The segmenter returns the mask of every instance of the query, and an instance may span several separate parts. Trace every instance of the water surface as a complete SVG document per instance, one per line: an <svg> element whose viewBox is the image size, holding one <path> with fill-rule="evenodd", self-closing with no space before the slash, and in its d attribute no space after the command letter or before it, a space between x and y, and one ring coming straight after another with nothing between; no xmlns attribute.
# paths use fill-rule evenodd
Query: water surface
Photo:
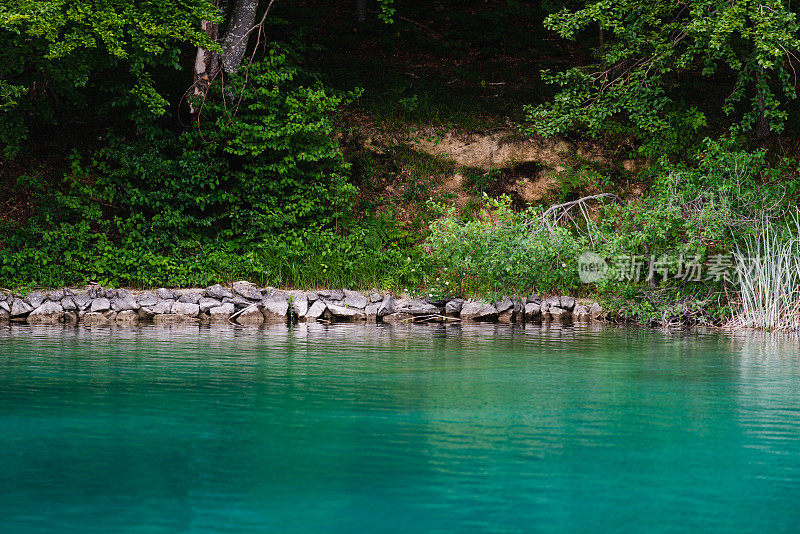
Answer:
<svg viewBox="0 0 800 534"><path fill-rule="evenodd" d="M296 328L232 329L142 327L137 329L4 327L0 333L0 531L9 533L494 532L800 532L800 344L780 336L667 333L641 329L582 327L405 327L300 325Z"/></svg>

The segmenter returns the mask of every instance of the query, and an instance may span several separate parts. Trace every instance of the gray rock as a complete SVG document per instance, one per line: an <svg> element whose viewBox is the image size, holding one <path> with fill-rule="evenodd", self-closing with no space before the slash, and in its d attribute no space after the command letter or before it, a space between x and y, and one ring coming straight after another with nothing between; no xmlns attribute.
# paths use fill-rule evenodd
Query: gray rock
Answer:
<svg viewBox="0 0 800 534"><path fill-rule="evenodd" d="M143 306L136 311L140 321L151 321L155 315L152 307L147 307Z"/></svg>
<svg viewBox="0 0 800 534"><path fill-rule="evenodd" d="M285 294L274 290L271 291L263 295L261 304L263 308L263 312L266 320L269 322L285 321L289 313L289 303Z"/></svg>
<svg viewBox="0 0 800 534"><path fill-rule="evenodd" d="M344 292L341 290L321 290L317 292L321 299L326 299L330 301L340 301L344 299Z"/></svg>
<svg viewBox="0 0 800 534"><path fill-rule="evenodd" d="M285 324L291 320L291 316L287 314L288 315L282 315L271 311L268 309L264 308L260 310L260 312L264 319L264 323L269 324Z"/></svg>
<svg viewBox="0 0 800 534"><path fill-rule="evenodd" d="M568 311L572 311L576 304L575 298L568 296L560 296L560 307Z"/></svg>
<svg viewBox="0 0 800 534"><path fill-rule="evenodd" d="M173 302L168 300L161 300L156 305L151 307L150 309L154 315L172 314Z"/></svg>
<svg viewBox="0 0 800 534"><path fill-rule="evenodd" d="M508 324L513 324L519 322L519 316L513 307L502 312L498 313L497 320L499 323Z"/></svg>
<svg viewBox="0 0 800 534"><path fill-rule="evenodd" d="M525 305L524 312L524 317L526 321L530 321L538 319L541 317L541 303L536 303L530 302Z"/></svg>
<svg viewBox="0 0 800 534"><path fill-rule="evenodd" d="M115 298L126 298L130 296L130 292L126 289L122 288L116 290Z"/></svg>
<svg viewBox="0 0 800 534"><path fill-rule="evenodd" d="M11 317L16 317L25 315L33 311L34 307L20 298L15 298L12 302L10 312Z"/></svg>
<svg viewBox="0 0 800 534"><path fill-rule="evenodd" d="M380 302L374 302L376 303L371 303L366 306L364 310L366 317L367 322L373 323L377 323L378 314L378 310L380 306Z"/></svg>
<svg viewBox="0 0 800 534"><path fill-rule="evenodd" d="M415 316L422 315L434 315L441 314L441 310L440 308L421 299L412 299L410 300L403 299L395 301L395 313L404 313Z"/></svg>
<svg viewBox="0 0 800 534"><path fill-rule="evenodd" d="M549 316L554 319L565 319L571 316L570 312L558 306L551 305L548 310Z"/></svg>
<svg viewBox="0 0 800 534"><path fill-rule="evenodd" d="M198 304L181 302L180 301L172 304L172 313L194 317L200 314L200 308Z"/></svg>
<svg viewBox="0 0 800 534"><path fill-rule="evenodd" d="M4 301L0 301L0 310L2 310L6 312L10 312L11 310L11 301L3 300Z"/></svg>
<svg viewBox="0 0 800 534"><path fill-rule="evenodd" d="M105 317L112 321L114 321L118 313L110 309L103 312L102 313Z"/></svg>
<svg viewBox="0 0 800 534"><path fill-rule="evenodd" d="M59 302L46 301L30 313L27 318L28 323L33 324L55 324L62 321L64 309Z"/></svg>
<svg viewBox="0 0 800 534"><path fill-rule="evenodd" d="M104 288L100 286L95 286L90 288L90 295L92 299L97 298L109 298L109 299L114 297L113 292ZM93 295L92 293L93 290Z"/></svg>
<svg viewBox="0 0 800 534"><path fill-rule="evenodd" d="M63 289L65 297L66 296L72 296L75 294L73 290L70 288L66 287Z"/></svg>
<svg viewBox="0 0 800 534"><path fill-rule="evenodd" d="M514 304L510 298L506 297L505 298L495 303L495 307L498 313L502 313L508 310L513 308Z"/></svg>
<svg viewBox="0 0 800 534"><path fill-rule="evenodd" d="M307 321L316 321L326 313L327 309L327 304L322 300L315 300L309 308L305 316Z"/></svg>
<svg viewBox="0 0 800 534"><path fill-rule="evenodd" d="M142 293L137 296L137 301L140 306L151 307L156 305L159 301L158 297L154 294L150 293Z"/></svg>
<svg viewBox="0 0 800 534"><path fill-rule="evenodd" d="M548 298L547 298L545 302L547 303L549 307L561 307L560 297L558 296L552 296Z"/></svg>
<svg viewBox="0 0 800 534"><path fill-rule="evenodd" d="M590 306L589 311L591 318L595 319L599 318L602 314L603 313L603 309L601 305L600 304L595 302Z"/></svg>
<svg viewBox="0 0 800 534"><path fill-rule="evenodd" d="M477 321L488 321L495 320L498 315L496 308L490 303L482 301L478 301L470 299L464 302L460 314L461 319L466 322Z"/></svg>
<svg viewBox="0 0 800 534"><path fill-rule="evenodd" d="M231 303L224 303L219 306L209 309L209 314L212 322L217 323L224 322L228 322L231 316L235 311L235 306Z"/></svg>
<svg viewBox="0 0 800 534"><path fill-rule="evenodd" d="M226 314L230 314L232 315L235 311L235 306L231 303L224 303L219 306L210 309L209 312L210 315Z"/></svg>
<svg viewBox="0 0 800 534"><path fill-rule="evenodd" d="M48 295L48 299L53 302L57 302L62 300L63 299L65 295L63 289L59 289L61 290L56 290L49 293Z"/></svg>
<svg viewBox="0 0 800 534"><path fill-rule="evenodd" d="M291 297L292 312L298 317L301 318L305 317L309 307L308 299L304 291L290 291L289 294Z"/></svg>
<svg viewBox="0 0 800 534"><path fill-rule="evenodd" d="M245 281L238 281L233 284L233 292L237 295L250 301L257 301L262 299L262 292L252 283Z"/></svg>
<svg viewBox="0 0 800 534"><path fill-rule="evenodd" d="M463 299L457 298L459 299L453 299L449 301L445 304L445 315L452 317L457 317L460 313L464 303Z"/></svg>
<svg viewBox="0 0 800 534"><path fill-rule="evenodd" d="M91 312L102 312L111 309L111 304L109 300L104 297L100 297L102 298L97 298L92 301L90 309Z"/></svg>
<svg viewBox="0 0 800 534"><path fill-rule="evenodd" d="M62 307L64 310L77 311L78 307L71 296L65 296L60 302Z"/></svg>
<svg viewBox="0 0 800 534"><path fill-rule="evenodd" d="M542 300L541 296L537 294L532 294L527 298L526 303L532 303L541 304Z"/></svg>
<svg viewBox="0 0 800 534"><path fill-rule="evenodd" d="M328 307L328 312L337 322L348 321L359 321L366 320L366 315L363 309L329 303L328 302L327 309Z"/></svg>
<svg viewBox="0 0 800 534"><path fill-rule="evenodd" d="M391 314L395 313L395 301L394 297L390 295L386 295L380 304L378 308L377 315L380 318L385 317Z"/></svg>
<svg viewBox="0 0 800 534"><path fill-rule="evenodd" d="M193 290L185 290L180 292L178 298L178 302L185 303L194 304L198 304L203 295L201 291Z"/></svg>
<svg viewBox="0 0 800 534"><path fill-rule="evenodd" d="M170 300L175 299L175 292L169 289L163 288L157 288L156 292L159 298L167 300Z"/></svg>
<svg viewBox="0 0 800 534"><path fill-rule="evenodd" d="M318 292L314 291L307 291L306 294L307 300L308 298L309 303L312 303L320 298Z"/></svg>
<svg viewBox="0 0 800 534"><path fill-rule="evenodd" d="M360 293L353 291L347 290L343 290L344 296L343 302L345 306L358 309L364 309L369 302L367 298Z"/></svg>
<svg viewBox="0 0 800 534"><path fill-rule="evenodd" d="M212 298L203 297L199 300L198 304L199 306L200 312L204 313L208 311L212 308L218 307L222 305L222 301ZM233 305L231 305L231 313L233 313Z"/></svg>
<svg viewBox="0 0 800 534"><path fill-rule="evenodd" d="M10 294L3 291L0 291L0 302L9 300L11 297L11 295Z"/></svg>
<svg viewBox="0 0 800 534"><path fill-rule="evenodd" d="M97 312L88 312L83 315L82 320L83 324L91 326L92 325L106 325L111 324L111 321L105 316L101 313Z"/></svg>
<svg viewBox="0 0 800 534"><path fill-rule="evenodd" d="M9 321L10 319L10 313L6 309L0 308L0 323L4 323Z"/></svg>
<svg viewBox="0 0 800 534"><path fill-rule="evenodd" d="M369 297L370 304L371 303L377 303L383 300L383 295L380 293L376 292L372 292Z"/></svg>
<svg viewBox="0 0 800 534"><path fill-rule="evenodd" d="M242 297L237 295L231 298L224 298L222 302L225 303L232 303L237 310L243 309L253 304L254 303Z"/></svg>
<svg viewBox="0 0 800 534"><path fill-rule="evenodd" d="M130 296L122 297L118 297L111 301L111 309L118 312L130 310L136 310L140 307L136 299Z"/></svg>
<svg viewBox="0 0 800 534"><path fill-rule="evenodd" d="M88 293L79 293L72 296L71 297L73 301L76 305L79 310L84 310L88 308L91 304L92 300Z"/></svg>
<svg viewBox="0 0 800 534"><path fill-rule="evenodd" d="M219 284L215 284L210 286L205 289L205 295L210 298L221 300L225 298L232 298L233 294L231 291L224 287Z"/></svg>
<svg viewBox="0 0 800 534"><path fill-rule="evenodd" d="M583 305L577 304L573 311L573 316L578 320L582 321L586 321L590 319L590 315L589 308Z"/></svg>
<svg viewBox="0 0 800 534"><path fill-rule="evenodd" d="M139 316L136 311L128 309L130 310L124 310L119 312L116 317L116 322L119 324L134 324L138 323Z"/></svg>
<svg viewBox="0 0 800 534"><path fill-rule="evenodd" d="M260 325L264 323L264 317L261 311L255 305L242 311L239 315L234 318L235 322L241 325Z"/></svg>
<svg viewBox="0 0 800 534"><path fill-rule="evenodd" d="M498 322L508 324L520 323L524 321L524 307L522 301L515 299L509 299L512 305L498 314ZM506 303L504 298L503 307L505 307ZM499 308L497 305L496 307L499 312Z"/></svg>
<svg viewBox="0 0 800 534"><path fill-rule="evenodd" d="M47 298L44 294L36 292L32 292L27 295L24 299L24 301L35 309L39 307Z"/></svg>

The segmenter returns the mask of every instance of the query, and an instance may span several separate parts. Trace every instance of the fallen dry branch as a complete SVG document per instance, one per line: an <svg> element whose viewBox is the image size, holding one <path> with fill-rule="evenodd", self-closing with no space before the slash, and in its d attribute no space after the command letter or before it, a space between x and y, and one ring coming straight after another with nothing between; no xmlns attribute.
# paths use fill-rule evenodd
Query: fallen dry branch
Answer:
<svg viewBox="0 0 800 534"><path fill-rule="evenodd" d="M542 214L542 219L545 219L552 214L555 215L560 209L561 212L558 218L559 219L565 215L570 210L576 206L580 207L583 212L584 206L587 202L594 200L599 200L605 198L610 198L615 202L621 204L623 199L612 193L601 193L599 194L583 197L579 199L551 206Z"/></svg>

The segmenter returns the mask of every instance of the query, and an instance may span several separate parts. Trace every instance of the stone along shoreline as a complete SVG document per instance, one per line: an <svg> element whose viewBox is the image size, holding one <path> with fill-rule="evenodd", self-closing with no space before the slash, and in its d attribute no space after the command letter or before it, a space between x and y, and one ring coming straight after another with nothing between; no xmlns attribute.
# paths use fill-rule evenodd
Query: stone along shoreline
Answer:
<svg viewBox="0 0 800 534"><path fill-rule="evenodd" d="M26 322L30 324L70 324L101 325L146 323L165 324L193 323L253 325L318 321L386 323L413 322L489 322L512 323L551 321L586 321L598 319L603 311L597 303L579 302L573 297L532 295L523 299L507 297L495 302L467 299L403 298L380 292L364 293L347 290L323 290L309 291L262 288L248 282L236 282L230 288L218 284L206 288L182 289L161 288L153 291L142 291L123 289L107 289L97 286L80 289L65 288L48 292L33 292L23 295L0 291L0 322Z"/></svg>

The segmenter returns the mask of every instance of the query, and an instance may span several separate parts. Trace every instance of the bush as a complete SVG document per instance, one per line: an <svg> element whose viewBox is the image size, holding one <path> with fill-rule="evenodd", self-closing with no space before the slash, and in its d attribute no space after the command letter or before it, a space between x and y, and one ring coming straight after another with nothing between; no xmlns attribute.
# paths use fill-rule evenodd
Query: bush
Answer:
<svg viewBox="0 0 800 534"><path fill-rule="evenodd" d="M431 233L426 243L432 265L432 290L445 296L459 295L463 296L478 295L496 296L507 295L524 295L534 291L545 292L558 290L563 292L576 291L579 287L577 259L586 244L564 227L551 227L541 224L541 212L532 208L523 212L513 212L508 197L497 200L486 199L486 208L472 221L460 221L452 210L431 225Z"/></svg>
<svg viewBox="0 0 800 534"><path fill-rule="evenodd" d="M135 137L110 136L107 146L90 157L73 156L71 169L58 184L42 178L27 177L20 185L33 194L38 211L20 227L0 227L0 285L7 286L35 283L51 286L80 284L91 281L113 286L196 285L245 278L278 285L305 285L360 286L376 284L413 285L419 271L410 266L417 258L386 229L390 221L365 219L364 224L355 224L346 216L355 188L347 182L349 167L343 159L334 134L334 117L338 108L354 95L332 94L274 50L260 62L250 65L248 73L230 79L202 109L199 130L179 134L150 126Z"/></svg>

